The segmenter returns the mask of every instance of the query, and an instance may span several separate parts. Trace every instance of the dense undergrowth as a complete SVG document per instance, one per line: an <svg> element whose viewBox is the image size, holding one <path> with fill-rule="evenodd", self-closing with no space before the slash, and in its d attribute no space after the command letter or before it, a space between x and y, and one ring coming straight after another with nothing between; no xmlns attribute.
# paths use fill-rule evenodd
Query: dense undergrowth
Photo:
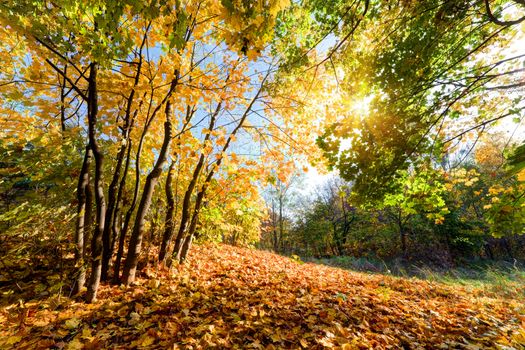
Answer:
<svg viewBox="0 0 525 350"><path fill-rule="evenodd" d="M307 263L265 252L223 245L201 245L194 248L186 264L172 271L158 271L150 267L143 269L137 285L128 288L103 285L98 302L89 305L68 296L67 288L60 276L49 274L43 291L38 293L22 284L18 286L24 291L8 292L9 286L4 284L0 316L0 348L42 349L47 348L85 349L114 348L178 348L191 349L214 348L239 348L270 349L293 348L319 349L324 348L357 349L378 348L432 349L436 348L469 349L522 349L525 342L525 302L517 291L512 297L496 293L487 293L480 289L451 286L436 282L349 271L337 268Z"/></svg>

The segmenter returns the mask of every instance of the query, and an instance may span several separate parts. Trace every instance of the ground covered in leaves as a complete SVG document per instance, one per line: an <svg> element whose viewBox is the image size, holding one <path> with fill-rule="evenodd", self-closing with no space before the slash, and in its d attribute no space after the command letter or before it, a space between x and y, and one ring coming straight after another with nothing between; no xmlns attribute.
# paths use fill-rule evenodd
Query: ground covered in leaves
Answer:
<svg viewBox="0 0 525 350"><path fill-rule="evenodd" d="M172 272L143 271L143 276L134 287L103 286L98 303L88 304L57 293L14 303L3 300L0 312L0 348L40 349L55 348L79 349L120 348L179 348L183 349L232 348L276 349L291 348L319 349L326 348L351 349L525 349L525 301L518 298L504 298L497 295L480 295L467 290L419 280L359 273L313 264L306 264L270 253L222 245L194 246L187 264Z"/></svg>

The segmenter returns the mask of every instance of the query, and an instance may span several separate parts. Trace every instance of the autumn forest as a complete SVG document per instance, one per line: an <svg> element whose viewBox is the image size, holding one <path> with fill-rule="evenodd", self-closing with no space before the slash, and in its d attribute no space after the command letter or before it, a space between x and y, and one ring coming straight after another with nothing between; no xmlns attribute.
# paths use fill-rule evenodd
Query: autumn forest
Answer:
<svg viewBox="0 0 525 350"><path fill-rule="evenodd" d="M0 4L0 349L525 349L525 0L109 0L81 1L7 0Z"/></svg>

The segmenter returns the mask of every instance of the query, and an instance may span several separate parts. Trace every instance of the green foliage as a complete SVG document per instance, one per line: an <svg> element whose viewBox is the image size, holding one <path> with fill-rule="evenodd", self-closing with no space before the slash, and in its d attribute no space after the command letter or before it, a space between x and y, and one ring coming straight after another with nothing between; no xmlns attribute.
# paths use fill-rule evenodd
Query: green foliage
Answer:
<svg viewBox="0 0 525 350"><path fill-rule="evenodd" d="M402 217L418 214L424 214L427 218L433 219L439 224L444 220L443 216L449 212L443 197L446 191L440 175L437 171L427 168L420 168L413 172L405 171L401 171L393 185L394 191L386 194L380 208L395 208Z"/></svg>
<svg viewBox="0 0 525 350"><path fill-rule="evenodd" d="M472 113L465 110L470 107L474 110L478 121L495 117L495 108L483 94L484 87L490 80L484 76L491 74L497 77L498 72L510 69L520 63L516 59L498 63L488 63L478 52L483 52L500 41L504 42L512 32L510 28L500 28L491 24L486 17L479 18L479 3L452 0L438 5L435 1L397 2L373 2L366 22L356 29L352 40L348 40L338 56L334 59L336 64L344 73L341 87L345 94L356 100L370 99L367 113L347 112L317 140L331 167L337 169L343 178L354 183L354 190L366 200L377 200L392 189L391 184L396 181L400 169L417 168L420 157L426 154L436 159L443 146L437 133L443 133L443 122L464 116L472 118ZM505 104L510 111L516 104L506 97ZM352 26L343 20L343 26Z"/></svg>
<svg viewBox="0 0 525 350"><path fill-rule="evenodd" d="M42 282L32 277L35 271L45 270L43 278L48 271L54 271L65 262L67 253L72 249L70 236L71 228L75 226L76 208L70 195L75 189L75 173L78 166L78 152L74 146L75 141L67 138L55 147L53 153L36 139L25 145L0 142L0 268L7 273L0 277L0 283L17 283L30 289L38 288ZM66 279L66 270L60 272L62 282Z"/></svg>
<svg viewBox="0 0 525 350"><path fill-rule="evenodd" d="M495 258L523 258L522 239L514 235L523 233L523 206L519 205L523 191L522 183L515 177L506 176L500 159L494 159L499 153L492 153L490 144L482 144L478 152L463 165L446 171L436 169L428 163L412 170L399 170L388 191L380 201L363 200L363 196L353 188L352 183L340 186L350 192L324 191L301 213L294 230L297 244L295 251L307 256L349 255L356 257L379 257L389 260L403 253L408 259L442 267L452 266L453 262L476 257ZM353 209L353 217L349 231L343 237L338 243L340 228L337 217L341 207L332 205L343 197ZM399 242L405 240L407 252L402 252Z"/></svg>
<svg viewBox="0 0 525 350"><path fill-rule="evenodd" d="M57 51L60 54L67 57L71 55L82 55L102 65L111 65L114 58L124 58L130 51L132 44L132 29L122 24L130 20L137 14L141 14L145 20L154 18L159 15L159 5L155 2L147 3L135 0L125 1L105 1L83 2L64 0L51 3L44 1L19 1L4 3L0 6L0 12L9 25L19 28L23 32ZM129 14L125 14L125 10L129 10Z"/></svg>
<svg viewBox="0 0 525 350"><path fill-rule="evenodd" d="M507 159L507 164L509 168L509 172L512 174L517 174L525 170L525 143L516 148L513 152ZM520 181L525 182L525 178Z"/></svg>

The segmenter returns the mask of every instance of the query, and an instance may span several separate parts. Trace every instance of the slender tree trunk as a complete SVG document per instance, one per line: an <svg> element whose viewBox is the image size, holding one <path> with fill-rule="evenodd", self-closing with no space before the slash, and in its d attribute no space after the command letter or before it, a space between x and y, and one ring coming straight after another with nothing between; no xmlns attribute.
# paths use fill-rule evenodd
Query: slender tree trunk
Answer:
<svg viewBox="0 0 525 350"><path fill-rule="evenodd" d="M279 247L279 251L283 251L284 237L284 227L283 206L283 194L280 190L279 199L279 244L278 249Z"/></svg>
<svg viewBox="0 0 525 350"><path fill-rule="evenodd" d="M142 131L138 145L135 158L135 180L133 196L131 203L126 213L120 235L119 240L119 244L114 271L114 279L115 283L120 283L120 270L126 238L130 222L137 203L140 185L141 156L145 138L147 134L152 121L156 114L158 109L156 108L150 118L146 122ZM137 110L135 114L139 111Z"/></svg>
<svg viewBox="0 0 525 350"><path fill-rule="evenodd" d="M274 227L273 230L273 248L274 252L278 253L278 233L276 227Z"/></svg>
<svg viewBox="0 0 525 350"><path fill-rule="evenodd" d="M171 104L168 98L166 102L166 107L165 111L166 117L166 121L164 125L164 137L162 146L157 160L150 174L147 176L143 191L141 201L138 208L134 226L130 240L127 257L124 265L123 278L123 282L127 285L131 284L134 280L142 244L143 234L146 214L148 213L155 187L162 172L162 167L166 161L172 135L171 112Z"/></svg>
<svg viewBox="0 0 525 350"><path fill-rule="evenodd" d="M77 188L77 198L78 202L77 219L77 225L75 235L75 244L76 242L75 257L76 265L78 269L75 286L72 294L76 294L81 291L85 284L86 272L85 257L86 247L85 249L86 225L89 227L90 222L88 217L90 210L91 203L87 201L87 195L89 188L89 169L92 157L91 150L88 145L86 148L83 162Z"/></svg>
<svg viewBox="0 0 525 350"><path fill-rule="evenodd" d="M131 156L132 142L130 137L129 143L128 150L126 157L126 163L124 166L124 171L120 183L119 190L117 196L117 206L115 210L113 229L116 230L115 237L119 236L118 237L119 242L118 247L117 256L115 260L115 265L113 268L113 283L118 284L120 279L120 264L122 260L122 256L124 253L124 244L126 240L126 233L127 227L122 228L119 222L117 226L117 219L121 216L120 212L122 208L122 199L124 191L126 187L126 183L129 166L131 160ZM127 215L124 221L125 222Z"/></svg>
<svg viewBox="0 0 525 350"><path fill-rule="evenodd" d="M63 71L64 75L63 79L61 83L60 96L60 114L61 130L63 135L63 137L66 130L66 113L65 115L66 109L65 101L66 95L66 87L67 79L66 81L67 69L67 65L65 65Z"/></svg>
<svg viewBox="0 0 525 350"><path fill-rule="evenodd" d="M273 235L272 239L273 247L274 252L278 252L279 246L278 234L277 229L277 215L275 209L275 202L273 198L272 199L272 225L273 229L272 231Z"/></svg>
<svg viewBox="0 0 525 350"><path fill-rule="evenodd" d="M195 206L191 220L190 226L188 230L188 234L184 240L184 243L180 249L177 254L177 258L180 264L183 264L187 256L194 238L195 234L197 230L197 225L199 221L199 216L202 205L208 186L210 180L213 175L213 170L208 176L205 182L200 191L197 195L197 199L195 201Z"/></svg>
<svg viewBox="0 0 525 350"><path fill-rule="evenodd" d="M187 257L188 252L191 246L191 244L193 239L193 235L187 235L182 246L179 254L178 255L179 263L183 264Z"/></svg>
<svg viewBox="0 0 525 350"><path fill-rule="evenodd" d="M100 282L102 263L102 234L104 230L106 204L104 195L102 178L103 164L103 156L99 148L96 136L96 129L98 109L97 80L97 75L98 65L92 62L90 69L88 93L88 104L89 144L94 156L95 161L94 184L95 199L97 211L96 212L96 222L92 240L92 267L91 276L88 288L87 301L92 302L96 300L97 293Z"/></svg>
<svg viewBox="0 0 525 350"><path fill-rule="evenodd" d="M150 263L150 254L152 247L157 245L156 239L160 221L160 214L161 200L159 196L155 205L154 206L154 214L151 220L151 223L149 231L149 236L146 241L147 245L145 252L146 262L145 267L148 267Z"/></svg>
<svg viewBox="0 0 525 350"><path fill-rule="evenodd" d="M448 253L450 257L454 257L453 250L452 252L452 247L448 231L446 231L444 232L445 238L445 242L447 249Z"/></svg>
<svg viewBox="0 0 525 350"><path fill-rule="evenodd" d="M103 254L102 265L101 280L106 281L108 277L109 264L113 253L112 246L112 231L116 206L116 200L118 189L118 184L120 179L122 166L127 150L127 142L122 142L117 155L117 162L111 183L108 192L108 204L106 212L104 229L102 237L103 247Z"/></svg>
<svg viewBox="0 0 525 350"><path fill-rule="evenodd" d="M118 248L117 255L114 267L113 279L113 283L118 284L119 282L121 261L125 242L125 231L121 229L121 223L117 220L122 216L120 212L121 211L122 199L124 190L126 185L127 174L131 156L132 142L130 138L126 158L126 162L124 168L123 175L120 183L117 197L117 201L114 218L114 222L112 224L112 228L114 232L114 237L118 237L119 243ZM114 251L114 247L112 247L112 251ZM114 242L115 245L116 238Z"/></svg>
<svg viewBox="0 0 525 350"><path fill-rule="evenodd" d="M205 158L204 154L201 153L199 160L195 168L190 182L185 192L182 205L181 213L181 217L179 225L179 229L174 243L173 254L176 260L180 260L180 254L186 234L188 224L191 218L190 210L191 208L191 197L193 193L204 164ZM208 128L210 132L214 130L216 118L221 109L222 101L220 101L210 119L209 127ZM210 139L210 133L207 133L204 139L204 144ZM172 263L172 259L166 262L169 267Z"/></svg>
<svg viewBox="0 0 525 350"><path fill-rule="evenodd" d="M185 260L195 234L198 222L200 211L207 188L208 184L212 177L208 176L200 191L198 192L191 221L189 228L188 233L181 248L177 253L177 258L180 264L184 263ZM211 174L213 177L213 170Z"/></svg>
<svg viewBox="0 0 525 350"><path fill-rule="evenodd" d="M328 247L329 247L331 251L333 256L338 256L337 249L335 245L330 243L329 241L328 243Z"/></svg>
<svg viewBox="0 0 525 350"><path fill-rule="evenodd" d="M209 172L200 190L197 195L189 231L180 250L174 250L174 253L176 253L180 263L183 263L185 260L195 233L201 207L204 198L206 194L207 188L213 177L215 172L221 165L223 157L222 157L225 153L239 129L241 128L256 100L258 99L262 89L259 89L255 96L253 98L237 124L230 134L223 147L220 154L221 155ZM214 119L219 112L221 103L219 103L216 112L212 117L212 122L210 123L213 127L214 123ZM260 85L263 86L268 76L267 74ZM212 126L209 131L213 130Z"/></svg>
<svg viewBox="0 0 525 350"><path fill-rule="evenodd" d="M334 236L335 240L334 241L337 252L338 257L339 256L343 255L343 245L342 243L343 239L342 234L339 234L337 228L337 224L335 223L333 223L333 228Z"/></svg>
<svg viewBox="0 0 525 350"><path fill-rule="evenodd" d="M400 236L402 251L403 257L406 257L407 255L407 240L406 233L405 229L401 226L399 228L400 232Z"/></svg>
<svg viewBox="0 0 525 350"><path fill-rule="evenodd" d="M407 258L407 235L403 221L401 216L401 212L400 209L397 215L397 222L400 236L401 246L403 258Z"/></svg>
<svg viewBox="0 0 525 350"><path fill-rule="evenodd" d="M84 225L85 229L84 230L84 241L83 250L84 260L88 255L88 248L91 236L93 232L94 225L93 224L93 204L94 194L92 188L92 178L93 177L89 176L88 181L88 185L85 190L86 190L86 207Z"/></svg>
<svg viewBox="0 0 525 350"><path fill-rule="evenodd" d="M135 165L135 182L133 198L129 208L128 209L125 216L119 239L119 245L116 259L115 263L114 274L114 280L119 281L121 263L123 256L125 242L131 219L137 203L139 190L140 186L140 160L144 139L146 134L149 127L147 123L141 135L136 154Z"/></svg>
<svg viewBox="0 0 525 350"><path fill-rule="evenodd" d="M190 215L191 196L197 180L196 172L195 170L192 179L188 187L185 192L182 205L181 211L181 215L178 232L174 243L173 252L173 257L177 260L179 260L181 248L184 242L185 235ZM172 258L167 261L167 266L171 266L172 262Z"/></svg>
<svg viewBox="0 0 525 350"><path fill-rule="evenodd" d="M494 257L493 250L492 250L490 242L486 242L484 246L484 247L486 254L490 260L494 260Z"/></svg>
<svg viewBox="0 0 525 350"><path fill-rule="evenodd" d="M130 148L130 136L133 126L135 118L141 105L141 103L132 117L132 106L138 83L139 83L143 59L142 58L142 52L146 39L148 30L150 26L148 25L139 50L139 58L132 88L127 99L126 109L124 118L125 124L123 128L121 145L117 157L117 162L111 184L108 193L108 209L106 215L105 229L103 235L104 252L103 256L102 279L107 281L109 266L113 253L117 231L115 223L117 214L118 202L116 193L121 191L121 187L117 189L121 174L121 169L126 152L129 160L129 152L126 151Z"/></svg>
<svg viewBox="0 0 525 350"><path fill-rule="evenodd" d="M175 164L175 159L170 166L166 182L166 186L165 188L167 201L166 224L159 254L159 263L160 263L166 266L170 266L172 262L169 252L170 245L173 237L175 227L174 220L174 215L177 211L179 203L178 188L178 184L180 169L180 165L177 169L177 178L175 188L175 199L173 196L172 183L174 174L173 173L173 168ZM185 122L181 132L184 132L186 127L192 119L195 112L194 106L187 105ZM180 240L179 235L177 235L176 246L180 246ZM180 141L180 135L177 139L177 143ZM212 116L213 120L216 117Z"/></svg>
<svg viewBox="0 0 525 350"><path fill-rule="evenodd" d="M136 154L135 167L135 183L133 199L131 204L126 213L119 243L119 252L118 250L115 266L115 279L118 279L125 240L134 210L137 203L140 184L140 160L145 137L151 124L160 108L163 104L168 102L174 90L178 83L179 75L179 71L175 69L175 78L171 83L170 88L163 101L161 101L152 113L151 117L145 123L139 142ZM150 107L152 102L150 100Z"/></svg>
<svg viewBox="0 0 525 350"><path fill-rule="evenodd" d="M173 192L172 185L174 174L174 169L175 161L173 160L170 165L168 172L167 179L166 177L165 191L167 203L166 213L165 220L165 228L164 233L162 239L161 246L159 254L159 263L164 264L167 254L168 247L172 238L174 229L174 221L175 202Z"/></svg>

